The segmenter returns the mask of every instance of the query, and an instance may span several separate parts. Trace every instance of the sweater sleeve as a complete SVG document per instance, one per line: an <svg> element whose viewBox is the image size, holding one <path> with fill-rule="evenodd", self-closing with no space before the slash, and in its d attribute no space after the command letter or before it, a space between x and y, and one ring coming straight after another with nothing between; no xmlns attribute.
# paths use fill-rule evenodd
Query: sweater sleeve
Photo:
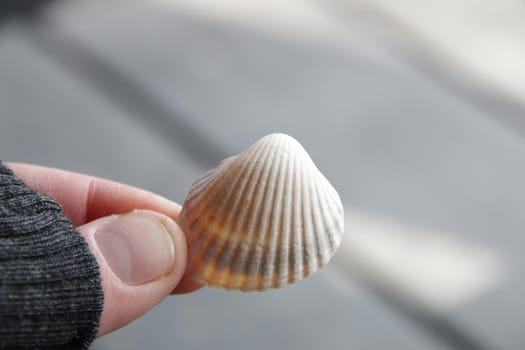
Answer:
<svg viewBox="0 0 525 350"><path fill-rule="evenodd" d="M65 215L59 204L31 189L19 179L0 160L0 349L86 349L95 338L103 305L103 295L98 266L85 241Z"/></svg>

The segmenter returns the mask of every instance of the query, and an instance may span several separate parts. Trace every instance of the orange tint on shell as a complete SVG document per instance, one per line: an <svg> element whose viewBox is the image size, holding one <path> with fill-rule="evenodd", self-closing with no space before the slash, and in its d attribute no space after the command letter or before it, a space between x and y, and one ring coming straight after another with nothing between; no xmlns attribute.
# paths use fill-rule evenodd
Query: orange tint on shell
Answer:
<svg viewBox="0 0 525 350"><path fill-rule="evenodd" d="M226 159L196 181L190 190L184 203L182 211L177 221L185 233L188 244L188 261L186 273L196 280L209 286L247 291L277 288L292 283L310 275L328 263L340 244L343 232L343 208L338 193L318 170L302 146L292 137L282 134L273 134L262 138L240 155Z"/></svg>

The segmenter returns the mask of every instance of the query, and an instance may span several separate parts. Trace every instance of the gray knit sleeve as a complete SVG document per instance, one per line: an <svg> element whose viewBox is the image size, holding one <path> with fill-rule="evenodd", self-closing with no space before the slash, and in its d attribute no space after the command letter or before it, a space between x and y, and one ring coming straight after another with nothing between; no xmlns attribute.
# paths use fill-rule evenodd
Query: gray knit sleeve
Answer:
<svg viewBox="0 0 525 350"><path fill-rule="evenodd" d="M86 349L95 337L103 304L103 295L98 267L95 258L90 252L86 242L65 215L59 204L29 188L4 165L0 162L0 349Z"/></svg>

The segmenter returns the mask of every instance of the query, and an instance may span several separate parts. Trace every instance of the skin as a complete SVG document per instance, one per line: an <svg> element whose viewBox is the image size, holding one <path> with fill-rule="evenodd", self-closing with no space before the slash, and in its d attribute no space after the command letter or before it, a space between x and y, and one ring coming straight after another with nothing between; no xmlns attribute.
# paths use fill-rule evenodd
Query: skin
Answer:
<svg viewBox="0 0 525 350"><path fill-rule="evenodd" d="M168 225L174 225L181 209L180 205L160 196L144 190L108 180L62 170L27 164L11 163L8 165L16 175L34 189L54 199L61 204L66 214L86 240L99 265L104 293L104 307L100 322L98 337L107 334L133 321L152 308L170 294L180 294L195 291L203 286L184 275L186 260L186 242L181 230L174 226L175 255L176 257L173 269L161 278L138 286L127 286L112 274L96 245L93 235L97 228L114 214L123 214L138 209L149 210L151 215L156 215Z"/></svg>

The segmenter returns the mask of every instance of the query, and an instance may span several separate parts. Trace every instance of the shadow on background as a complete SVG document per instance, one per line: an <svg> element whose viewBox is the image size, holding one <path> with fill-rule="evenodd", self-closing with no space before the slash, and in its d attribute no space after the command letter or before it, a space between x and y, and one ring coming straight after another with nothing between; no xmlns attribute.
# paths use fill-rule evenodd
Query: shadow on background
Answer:
<svg viewBox="0 0 525 350"><path fill-rule="evenodd" d="M25 0L21 1L15 0L4 0L0 5L0 23L10 19L17 18L26 18L24 19L39 17L50 5L59 1L60 0Z"/></svg>

